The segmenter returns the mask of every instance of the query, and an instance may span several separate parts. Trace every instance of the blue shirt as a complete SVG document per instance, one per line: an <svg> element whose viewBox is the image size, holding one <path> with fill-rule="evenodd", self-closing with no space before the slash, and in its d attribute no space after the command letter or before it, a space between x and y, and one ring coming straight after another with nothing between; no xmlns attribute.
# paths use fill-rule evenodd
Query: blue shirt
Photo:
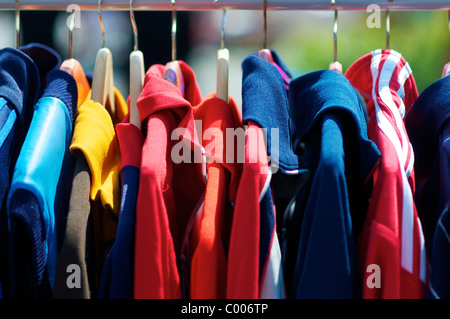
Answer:
<svg viewBox="0 0 450 319"><path fill-rule="evenodd" d="M243 73L242 94L242 120L245 125L250 121L257 123L264 131L266 136L267 153L272 174L269 186L264 193L260 195L260 246L259 277L262 284L262 298L285 298L285 279L282 269L282 259L277 260L278 250L281 254L281 248L278 243L283 237L283 221L285 212L289 207L290 200L306 181L309 172L305 167L302 157L294 153L292 146L289 117L289 103L285 81L276 66L255 55L251 55L244 60L242 64ZM276 52L271 50L274 63L290 77L290 72ZM276 265L274 274L264 274L269 264ZM273 280L277 283L272 286L270 276L276 276L278 266L280 267L279 277ZM274 240L273 236L274 232L278 240ZM267 283L267 287L263 284Z"/></svg>
<svg viewBox="0 0 450 319"><path fill-rule="evenodd" d="M69 148L72 137L72 126L74 109L77 104L77 92L76 83L72 76L62 70L52 70L48 76L48 83L43 95L36 104L32 120L16 164L7 203L8 225L11 239L10 243L11 297L33 298L50 296L53 285L58 254L58 231L63 232L62 227L68 208L73 166Z"/></svg>
<svg viewBox="0 0 450 319"><path fill-rule="evenodd" d="M370 192L365 186L365 180L370 174L380 155L378 148L367 136L367 117L365 107L357 92L344 76L334 71L325 70L310 73L293 80L289 87L289 95L293 142L297 152L301 153L311 173L310 179L296 197L295 210L288 223L288 240L285 265L292 273L292 285L289 292L291 298L357 298L360 293L356 238L362 227L367 209Z"/></svg>
<svg viewBox="0 0 450 319"><path fill-rule="evenodd" d="M433 83L423 91L405 116L405 125L409 138L414 150L415 160L415 177L416 185L415 200L425 239L425 243L430 261L431 272L428 298L450 298L450 241L449 237L450 231L450 218L449 214L450 198L450 77L448 76Z"/></svg>
<svg viewBox="0 0 450 319"><path fill-rule="evenodd" d="M12 177L14 167L33 115L33 111L40 85L38 68L31 58L22 52L12 48L5 48L0 50L0 168L0 211L0 279L2 294L5 299L9 295L8 252L8 242L9 242L7 225L6 198Z"/></svg>

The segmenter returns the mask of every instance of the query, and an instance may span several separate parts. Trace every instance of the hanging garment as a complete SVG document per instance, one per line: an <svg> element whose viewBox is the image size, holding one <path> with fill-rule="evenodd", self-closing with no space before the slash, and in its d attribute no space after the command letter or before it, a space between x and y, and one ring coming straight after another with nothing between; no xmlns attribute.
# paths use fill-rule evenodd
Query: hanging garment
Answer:
<svg viewBox="0 0 450 319"><path fill-rule="evenodd" d="M60 69L68 73L73 76L75 80L77 85L78 99L77 107L81 106L81 105L88 97L90 93L91 88L90 87L89 81L85 72L81 64L78 60L71 58L73 59L68 59L63 61L61 65Z"/></svg>
<svg viewBox="0 0 450 319"><path fill-rule="evenodd" d="M72 135L73 108L76 107L77 95L76 84L73 78L64 71L54 70L48 74L48 85L43 95L37 102L31 123L16 164L7 203L8 221L10 241L11 298L31 298L50 297L54 282L55 271L58 254L58 231L61 227L67 212L67 205L70 192L69 182L72 174L72 159L68 150Z"/></svg>
<svg viewBox="0 0 450 319"><path fill-rule="evenodd" d="M14 167L31 121L35 104L38 98L38 93L40 85L40 77L38 69L36 65L30 57L18 50L11 48L5 48L0 50L0 165L3 169L0 169L0 283L1 285L0 290L3 297L8 298L10 293L9 276L8 256L9 252L9 236L7 223L6 200L13 174Z"/></svg>
<svg viewBox="0 0 450 319"><path fill-rule="evenodd" d="M193 107L201 102L201 94L192 69L182 61L178 61L185 80L185 98L175 85L163 79L164 65L152 65L145 75L143 91L139 97L137 103L146 138L142 150L140 180L136 214L136 231L134 297L138 299L145 298L157 299L162 298L171 299L185 297L189 289L185 284L190 275L187 271L192 252L189 246L190 229L203 203L206 182L203 173L204 151L198 139L194 122Z"/></svg>
<svg viewBox="0 0 450 319"><path fill-rule="evenodd" d="M47 75L50 71L58 68L61 64L61 56L52 48L42 44L38 43L32 43L20 47L20 50L29 56L35 63L38 68L40 79L40 84L39 88L38 97L41 97L46 88L48 82L47 79Z"/></svg>
<svg viewBox="0 0 450 319"><path fill-rule="evenodd" d="M234 140L235 132L243 136L244 130L236 103L231 96L228 104L213 93L207 96L199 105L194 107L194 118L201 126L199 134L206 153L207 162L206 167L208 176L203 209L199 218L199 225L193 229L193 234L191 238L193 249L193 255L191 264L190 297L194 299L225 299L226 293L227 260L229 237L234 205L236 198L236 193L242 169L242 162L237 161L237 152L244 149L238 149L239 144Z"/></svg>
<svg viewBox="0 0 450 319"><path fill-rule="evenodd" d="M360 230L366 214L370 192L366 189L365 184L378 160L380 153L375 144L367 138L367 116L364 104L357 92L345 77L337 72L327 70L309 73L290 82L289 93L293 140L298 152L302 143L301 151L310 171L311 177L296 198L294 213L287 222L289 231L285 264L286 272L293 272L290 297L295 298L356 298L360 296L360 286L355 232Z"/></svg>
<svg viewBox="0 0 450 319"><path fill-rule="evenodd" d="M118 90L114 89L115 94L116 112L114 118L109 114L106 107L92 100L87 100L78 108L70 151L76 159L76 169L73 181L63 246L61 250L56 271L54 298L74 298L83 299L96 298L101 274L105 258L116 236L118 216L120 209L120 188L119 173L121 158L114 125L124 119L128 110L126 102ZM78 289L73 289L72 285L67 285L68 278L74 270L71 265L78 265L77 269L81 275L81 282ZM84 159L88 165L83 165ZM89 184L87 178L89 174Z"/></svg>
<svg viewBox="0 0 450 319"><path fill-rule="evenodd" d="M289 127L289 108L286 87L282 77L275 65L252 54L243 61L242 107L243 123L247 125L242 175L237 192L228 255L227 290L227 298L238 299L273 298L285 298L285 286L282 267L281 251L277 229L277 219L282 218L289 206L286 202L299 190L306 180L308 172L304 167L301 159L292 150ZM272 51L274 62L280 66L285 66L276 53ZM277 202L284 204L276 206Z"/></svg>
<svg viewBox="0 0 450 319"><path fill-rule="evenodd" d="M134 271L135 232L136 222L136 203L138 194L141 153L142 146L144 142L144 138L140 129L134 125L128 122L128 115L122 123L116 124L116 131L121 154L120 178L121 184L121 202L117 233L114 243L107 257L103 268L101 282L99 290L99 298L104 299L133 299Z"/></svg>
<svg viewBox="0 0 450 319"><path fill-rule="evenodd" d="M403 121L404 114L408 111L418 95L413 75L409 65L399 52L392 50L377 50L358 59L347 71L346 76L366 101L366 107L369 115L368 136L378 147L381 153L381 162L374 174L374 183L366 220L359 242L359 251L363 290L362 298L424 298L428 274L428 265L423 235L413 198L415 189L414 180L414 154Z"/></svg>
<svg viewBox="0 0 450 319"><path fill-rule="evenodd" d="M450 231L449 215L448 211L450 200L450 77L448 76L433 83L422 92L405 116L405 124L415 155L415 162L414 166L416 187L415 200L419 216L422 224L428 256L430 256L431 268L430 281L428 296L432 298L450 298L450 243L448 235Z"/></svg>

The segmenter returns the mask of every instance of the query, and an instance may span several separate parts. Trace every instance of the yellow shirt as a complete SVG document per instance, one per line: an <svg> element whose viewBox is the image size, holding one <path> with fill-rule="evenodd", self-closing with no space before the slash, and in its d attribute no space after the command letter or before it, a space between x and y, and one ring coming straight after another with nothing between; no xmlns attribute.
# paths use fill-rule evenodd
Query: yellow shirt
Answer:
<svg viewBox="0 0 450 319"><path fill-rule="evenodd" d="M110 108L90 99L90 94L85 102L78 108L70 151L74 155L80 150L84 155L90 168L91 178L90 198L91 202L91 212L93 220L97 265L97 275L99 275L103 266L105 249L112 244L116 235L118 218L120 209L120 185L119 174L121 158L118 142L115 131L115 124L120 123L128 113L128 107L126 101L119 91L115 89L115 97L116 113L112 116L107 112Z"/></svg>

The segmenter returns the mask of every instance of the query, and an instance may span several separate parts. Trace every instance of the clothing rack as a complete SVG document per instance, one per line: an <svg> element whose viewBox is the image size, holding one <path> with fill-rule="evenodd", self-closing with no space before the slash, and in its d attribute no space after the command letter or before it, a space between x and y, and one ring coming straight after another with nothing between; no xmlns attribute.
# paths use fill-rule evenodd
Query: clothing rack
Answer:
<svg viewBox="0 0 450 319"><path fill-rule="evenodd" d="M267 10L366 10L369 5L374 4L378 5L381 10L402 11L413 11L450 10L450 0L339 0L335 1L335 5L332 5L330 0L267 0ZM264 6L264 0L258 0L233 1L223 0L176 0L173 7L170 0L138 0L133 2L133 10L150 11L163 11L176 9L182 11L234 10L262 10ZM0 0L0 10L12 10L16 9L25 10L66 10L69 5L74 4L78 5L81 10L98 10L98 0ZM130 1L116 0L105 0L100 2L102 10L129 10L130 5Z"/></svg>

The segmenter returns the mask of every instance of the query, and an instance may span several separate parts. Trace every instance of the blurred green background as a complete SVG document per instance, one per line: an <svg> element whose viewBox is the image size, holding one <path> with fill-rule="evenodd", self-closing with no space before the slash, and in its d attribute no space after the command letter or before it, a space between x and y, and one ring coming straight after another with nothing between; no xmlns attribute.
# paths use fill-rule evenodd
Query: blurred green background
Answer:
<svg viewBox="0 0 450 319"><path fill-rule="evenodd" d="M276 50L290 70L294 77L300 76L309 72L328 68L333 59L333 35L334 11L268 11L267 16L267 47ZM419 93L429 85L440 78L445 64L450 61L450 36L448 11L390 11L390 48L401 53L412 68ZM263 13L251 11L228 11L226 17L225 42L230 52L230 93L240 103L240 90L242 81L241 64L245 57L263 48ZM337 42L338 60L343 66L343 72L360 57L374 50L386 48L386 12L380 11L380 28L369 28L366 21L371 14L364 11L347 10L338 12L338 23ZM214 76L216 64L216 52L220 45L220 31L222 12L194 12L191 18L191 41L192 45L188 59L197 74L202 90L206 93L214 90L216 82Z"/></svg>
<svg viewBox="0 0 450 319"><path fill-rule="evenodd" d="M267 15L267 47L277 51L295 77L314 71L327 68L333 57L333 35L334 11L268 10ZM390 11L391 29L390 48L400 52L410 64L419 92L441 77L443 67L450 59L450 37L448 11ZM178 58L187 61L195 72L203 95L216 89L217 51L220 47L222 16L222 10L209 11L178 11L177 46ZM225 43L230 52L229 88L231 94L240 105L241 101L242 61L249 55L261 49L263 45L263 12L251 10L229 10L226 14ZM338 61L342 63L344 71L360 57L376 49L384 49L386 44L385 11L380 11L380 27L370 29L366 23L371 14L365 11L339 10L337 39ZM146 69L155 63L165 64L171 58L171 11L136 11L135 15L139 33L139 48L144 54ZM21 16L22 44L37 42L48 45L60 53L63 58L67 57L68 39L67 19L70 14L64 11L22 11ZM114 56L114 82L124 96L128 95L129 55L133 48L133 36L129 12L104 10L102 14L106 33L106 43ZM97 11L81 11L81 27L74 30L74 57L78 59L88 73L92 73L97 52L101 46L101 32ZM1 11L0 16L0 47L14 46L14 11Z"/></svg>
<svg viewBox="0 0 450 319"><path fill-rule="evenodd" d="M450 33L448 27L448 13L444 11L436 12L408 12L390 11L390 48L401 53L411 66L419 92L425 88L440 77L445 63L449 62L450 46ZM334 15L329 22L314 27L273 38L272 46L278 48L288 65L292 66L296 73L301 74L327 67L333 58L333 43L332 32ZM382 13L381 28L367 28L366 21L368 14L364 12L339 12L337 41L338 53L338 60L343 66L344 71L358 58L378 48L384 49L386 45L385 11ZM300 13L299 18L309 19Z"/></svg>

